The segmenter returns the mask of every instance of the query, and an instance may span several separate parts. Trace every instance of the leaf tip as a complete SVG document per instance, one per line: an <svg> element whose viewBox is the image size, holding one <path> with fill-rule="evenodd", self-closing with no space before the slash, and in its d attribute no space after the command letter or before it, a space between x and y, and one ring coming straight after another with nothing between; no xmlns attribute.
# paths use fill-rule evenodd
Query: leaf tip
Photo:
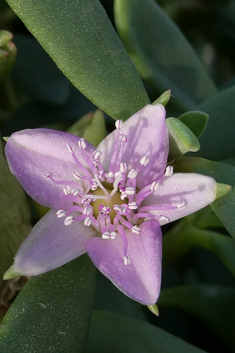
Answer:
<svg viewBox="0 0 235 353"><path fill-rule="evenodd" d="M166 106L170 99L171 95L171 90L168 90L166 91L155 100L152 104L153 105L160 104L164 106Z"/></svg>
<svg viewBox="0 0 235 353"><path fill-rule="evenodd" d="M149 305L147 306L148 308L154 315L159 316L159 310L156 304L152 305Z"/></svg>
<svg viewBox="0 0 235 353"><path fill-rule="evenodd" d="M232 187L229 185L228 184L216 183L216 200L219 199L224 196L231 191Z"/></svg>
<svg viewBox="0 0 235 353"><path fill-rule="evenodd" d="M21 275L20 273L15 271L14 262L13 265L10 267L9 268L4 274L3 277L4 280L9 280L17 277Z"/></svg>

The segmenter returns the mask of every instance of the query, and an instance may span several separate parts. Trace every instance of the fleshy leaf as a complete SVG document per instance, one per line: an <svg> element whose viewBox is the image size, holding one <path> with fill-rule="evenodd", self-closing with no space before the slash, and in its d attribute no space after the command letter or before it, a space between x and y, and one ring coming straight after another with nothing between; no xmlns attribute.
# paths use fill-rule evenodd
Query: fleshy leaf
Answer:
<svg viewBox="0 0 235 353"><path fill-rule="evenodd" d="M215 201L211 206L214 211L230 234L235 238L235 219L234 215L235 203L235 167L231 165L223 163L210 161L202 158L194 157L184 157L179 160L175 161L174 166L174 170L177 172L192 172L201 173L213 177L217 182L221 183L225 183L233 187L231 191L223 197Z"/></svg>
<svg viewBox="0 0 235 353"><path fill-rule="evenodd" d="M37 352L48 352L48 349L55 352L62 353L67 352L76 353L80 353L84 352L88 333L93 305L93 301L95 289L95 270L87 255L85 255L64 266L47 274L30 279L16 299L7 313L0 327L0 352L22 352L26 353Z"/></svg>
<svg viewBox="0 0 235 353"><path fill-rule="evenodd" d="M88 344L87 353L121 353L125 352L132 353L151 353L156 352L173 353L177 352L184 353L201 353L205 352L164 331L157 327L145 322L136 320L128 317L103 311L95 311L91 323L90 336Z"/></svg>
<svg viewBox="0 0 235 353"><path fill-rule="evenodd" d="M170 99L171 95L171 90L168 90L166 91L157 98L152 104L153 105L158 104L162 104L160 105L166 106Z"/></svg>
<svg viewBox="0 0 235 353"><path fill-rule="evenodd" d="M216 254L223 263L235 277L235 260L234 256L235 250L235 244L234 240L230 236L226 236L217 232L212 231L203 229L198 229L196 224L190 224L185 218L185 222L180 223L165 235L163 241L163 264L165 265L168 263L173 261L181 256L185 253L192 247L198 246L206 249Z"/></svg>
<svg viewBox="0 0 235 353"><path fill-rule="evenodd" d="M183 123L178 119L174 118L169 118L165 120L167 121L166 122L169 133L169 139L170 147L168 160L171 160L180 156L190 151L195 152L199 150L200 146L199 142L197 138L191 130Z"/></svg>
<svg viewBox="0 0 235 353"><path fill-rule="evenodd" d="M235 121L234 117L235 105L234 94L235 96L235 86L230 88L222 91L210 99L209 99L197 107L197 109L206 113L209 114L209 119L206 130L200 139L201 148L197 155L206 158L219 161L220 160L232 157L235 155L234 132L235 128Z"/></svg>
<svg viewBox="0 0 235 353"><path fill-rule="evenodd" d="M133 64L128 56L108 18L104 9L98 0L80 0L82 1L71 0L45 1L43 5L37 0L7 0L8 3L47 52L52 58L60 69L74 85L88 98L101 109L114 118L127 118L144 106L149 103L149 100L141 80Z"/></svg>
<svg viewBox="0 0 235 353"><path fill-rule="evenodd" d="M153 99L167 89L171 89L173 97L169 105L174 102L175 107L182 111L192 108L196 104L201 102L218 92L202 64L180 30L171 20L154 0L115 0L115 20L118 31L125 47L144 81L151 98Z"/></svg>
<svg viewBox="0 0 235 353"><path fill-rule="evenodd" d="M230 348L232 352L235 350L234 332L235 322L235 307L234 303L235 291L234 287L223 287L204 285L193 285L189 286L184 286L163 290L158 303L159 307L164 306L171 306L178 307L201 320L205 325L216 333ZM220 323L223 317L223 324Z"/></svg>
<svg viewBox="0 0 235 353"><path fill-rule="evenodd" d="M206 128L209 117L208 114L205 113L200 111L191 111L183 114L179 117L179 120L183 122L194 134L198 139L203 133Z"/></svg>
<svg viewBox="0 0 235 353"><path fill-rule="evenodd" d="M106 137L107 133L105 122L105 118L103 112L99 110L96 111L91 113L87 114L81 118L71 126L70 127L67 131L68 132L73 134L77 136L85 138L86 141L90 142L93 146L97 147L100 142Z"/></svg>

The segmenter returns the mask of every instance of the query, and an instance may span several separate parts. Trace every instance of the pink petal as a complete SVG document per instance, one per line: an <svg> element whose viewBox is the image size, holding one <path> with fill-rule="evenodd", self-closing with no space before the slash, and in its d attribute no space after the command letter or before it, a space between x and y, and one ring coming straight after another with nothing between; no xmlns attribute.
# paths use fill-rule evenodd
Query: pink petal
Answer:
<svg viewBox="0 0 235 353"><path fill-rule="evenodd" d="M95 265L118 289L131 298L143 304L148 305L154 304L157 300L160 292L161 276L162 244L162 238L160 226L157 221L151 220L145 222L140 226L141 230L140 234L133 234L130 230L126 230L128 242L128 248L127 252L131 262L130 264L124 266L123 255L123 244L120 236L114 239L105 240L97 237L87 243L87 248L88 254Z"/></svg>
<svg viewBox="0 0 235 353"><path fill-rule="evenodd" d="M78 257L86 252L85 246L87 242L97 235L97 234L93 227L87 227L81 222L74 221L71 225L67 226L64 225L64 218L57 218L55 211L51 210L37 223L28 236L23 242L16 254L14 263L9 272L19 275L35 276L49 271L61 266L70 261Z"/></svg>
<svg viewBox="0 0 235 353"><path fill-rule="evenodd" d="M54 184L51 180L47 179L45 174L50 172L55 180L75 180L72 173L76 171L81 173L66 145L73 146L77 156L82 164L86 164L81 151L78 147L79 138L71 134L47 129L35 129L33 130L24 130L13 134L8 140L5 151L9 166L11 171L16 177L29 195L42 205L55 209L66 208L69 203L62 198L63 192L63 186ZM87 142L87 151L89 155L94 151L94 147Z"/></svg>
<svg viewBox="0 0 235 353"><path fill-rule="evenodd" d="M139 163L141 158L146 155L149 159L149 164L141 169L141 170L137 177L137 184L139 188L143 187L158 179L165 171L168 153L169 152L168 133L165 122L165 108L161 105L148 105L136 113L125 122L120 131L125 134L128 140L125 144L123 153L122 162L126 163L129 171L132 168L136 169L140 165ZM118 132L119 131L115 130L103 140L97 148L102 152L101 161L106 171L108 170L111 158L114 152L115 139Z"/></svg>
<svg viewBox="0 0 235 353"><path fill-rule="evenodd" d="M213 178L199 174L193 173L176 173L169 177L165 178L161 183L158 189L154 193L144 200L141 206L146 205L155 207L162 206L177 206L173 209L159 210L150 211L158 216L162 215L168 218L170 222L186 216L199 210L200 209L205 207L215 200L216 194L216 182ZM160 221L160 224L165 224L165 222Z"/></svg>

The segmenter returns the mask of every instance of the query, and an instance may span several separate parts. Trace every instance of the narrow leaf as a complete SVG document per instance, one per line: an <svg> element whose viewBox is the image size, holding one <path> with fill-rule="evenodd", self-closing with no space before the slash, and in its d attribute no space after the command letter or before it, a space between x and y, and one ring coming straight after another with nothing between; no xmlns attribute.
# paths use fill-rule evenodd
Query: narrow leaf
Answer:
<svg viewBox="0 0 235 353"><path fill-rule="evenodd" d="M230 348L233 353L235 349L234 333L235 321L235 304L234 306L235 289L231 287L223 287L204 285L193 285L189 286L185 286L168 289L162 291L158 302L159 306L171 306L178 307L201 320L204 324L216 333Z"/></svg>
<svg viewBox="0 0 235 353"><path fill-rule="evenodd" d="M95 269L87 255L83 256L58 269L37 277L30 279L16 299L7 313L0 327L0 352L11 352L38 353L51 351L56 352L82 353L84 350L88 334L93 305L95 274Z"/></svg>
<svg viewBox="0 0 235 353"><path fill-rule="evenodd" d="M51 1L47 0L42 3L37 0L7 0L8 3L47 52L52 58L60 69L77 88L97 106L115 119L120 118L125 119L150 102L141 80L135 68L122 45L103 8L99 1L95 0L63 0Z"/></svg>
<svg viewBox="0 0 235 353"><path fill-rule="evenodd" d="M189 109L195 105L214 95L217 91L213 83L192 48L178 28L164 12L155 0L115 0L115 20L118 31L125 47L144 81L151 98L154 99L163 91L171 89L173 98L170 103L174 103L181 111Z"/></svg>
<svg viewBox="0 0 235 353"><path fill-rule="evenodd" d="M87 353L121 353L125 352L132 353L151 353L155 352L168 353L173 353L177 352L184 353L203 353L203 351L162 330L159 328L145 322L140 321L116 314L103 311L95 311L93 315L88 346Z"/></svg>

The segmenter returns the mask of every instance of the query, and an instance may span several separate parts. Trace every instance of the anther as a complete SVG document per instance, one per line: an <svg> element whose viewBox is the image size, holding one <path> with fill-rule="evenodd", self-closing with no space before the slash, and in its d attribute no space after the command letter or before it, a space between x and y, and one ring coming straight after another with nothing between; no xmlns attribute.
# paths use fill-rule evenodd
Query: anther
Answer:
<svg viewBox="0 0 235 353"><path fill-rule="evenodd" d="M91 190L96 190L98 188L98 184L96 180L94 179L92 179L91 184Z"/></svg>
<svg viewBox="0 0 235 353"><path fill-rule="evenodd" d="M168 177L171 176L172 176L173 172L173 166L167 166L164 176Z"/></svg>
<svg viewBox="0 0 235 353"><path fill-rule="evenodd" d="M162 225L166 224L170 222L170 219L168 217L164 216L160 216L159 220L161 225Z"/></svg>
<svg viewBox="0 0 235 353"><path fill-rule="evenodd" d="M58 210L56 213L57 217L60 218L64 217L66 213L64 210Z"/></svg>
<svg viewBox="0 0 235 353"><path fill-rule="evenodd" d="M131 230L133 232L131 233L139 234L140 232L140 228L136 225L134 226L133 226Z"/></svg>
<svg viewBox="0 0 235 353"><path fill-rule="evenodd" d="M131 263L130 260L129 256L126 254L126 256L125 254L123 258L124 260L124 265L127 265Z"/></svg>
<svg viewBox="0 0 235 353"><path fill-rule="evenodd" d="M46 173L45 176L47 176L45 177L49 179L52 178L52 174L50 173Z"/></svg>
<svg viewBox="0 0 235 353"><path fill-rule="evenodd" d="M71 191L71 188L69 186L65 186L63 189L63 191L65 195L69 195Z"/></svg>
<svg viewBox="0 0 235 353"><path fill-rule="evenodd" d="M76 172L74 172L73 175L76 180L80 181L82 177Z"/></svg>
<svg viewBox="0 0 235 353"><path fill-rule="evenodd" d="M140 161L140 164L144 166L146 166L149 162L149 158L147 156L143 156Z"/></svg>
<svg viewBox="0 0 235 353"><path fill-rule="evenodd" d="M79 189L77 188L75 188L71 190L71 194L74 196L77 196L79 193Z"/></svg>
<svg viewBox="0 0 235 353"><path fill-rule="evenodd" d="M110 233L108 232L104 232L102 235L102 239L110 239Z"/></svg>
<svg viewBox="0 0 235 353"><path fill-rule="evenodd" d="M72 224L74 220L74 217L73 216L69 216L65 218L64 223L66 226Z"/></svg>
<svg viewBox="0 0 235 353"><path fill-rule="evenodd" d="M73 154L75 152L74 148L70 145L67 145L67 147L69 151L69 152Z"/></svg>
<svg viewBox="0 0 235 353"><path fill-rule="evenodd" d="M181 203L177 205L177 208L183 208L186 204L185 200L184 202L183 200Z"/></svg>
<svg viewBox="0 0 235 353"><path fill-rule="evenodd" d="M91 218L90 217L86 217L84 221L84 225L86 226L90 226L92 222Z"/></svg>
<svg viewBox="0 0 235 353"><path fill-rule="evenodd" d="M122 142L127 142L127 136L125 134L121 133L119 137L119 140Z"/></svg>
<svg viewBox="0 0 235 353"><path fill-rule="evenodd" d="M115 239L117 237L117 233L113 231L110 233L110 238L113 239Z"/></svg>
<svg viewBox="0 0 235 353"><path fill-rule="evenodd" d="M127 167L126 163L120 163L120 169L121 173L125 173L127 169Z"/></svg>
<svg viewBox="0 0 235 353"><path fill-rule="evenodd" d="M137 176L138 172L136 169L131 169L129 173L128 174L128 178L133 179Z"/></svg>
<svg viewBox="0 0 235 353"><path fill-rule="evenodd" d="M128 195L133 195L135 192L135 188L131 187L126 187L124 193L126 193Z"/></svg>
<svg viewBox="0 0 235 353"><path fill-rule="evenodd" d="M95 160L98 160L100 156L102 153L100 150L95 150L92 155Z"/></svg>
<svg viewBox="0 0 235 353"><path fill-rule="evenodd" d="M136 202L131 202L128 204L128 208L131 210L136 210L138 207Z"/></svg>
<svg viewBox="0 0 235 353"><path fill-rule="evenodd" d="M120 130L123 124L124 123L120 120L117 120L115 123L115 125L116 129Z"/></svg>
<svg viewBox="0 0 235 353"><path fill-rule="evenodd" d="M155 181L151 184L150 190L151 189L152 192L157 190L159 186L159 183Z"/></svg>
<svg viewBox="0 0 235 353"><path fill-rule="evenodd" d="M114 205L113 208L116 212L121 213L121 206L117 205Z"/></svg>
<svg viewBox="0 0 235 353"><path fill-rule="evenodd" d="M82 138L78 141L78 145L80 149L85 149L86 147L86 142L84 138Z"/></svg>

